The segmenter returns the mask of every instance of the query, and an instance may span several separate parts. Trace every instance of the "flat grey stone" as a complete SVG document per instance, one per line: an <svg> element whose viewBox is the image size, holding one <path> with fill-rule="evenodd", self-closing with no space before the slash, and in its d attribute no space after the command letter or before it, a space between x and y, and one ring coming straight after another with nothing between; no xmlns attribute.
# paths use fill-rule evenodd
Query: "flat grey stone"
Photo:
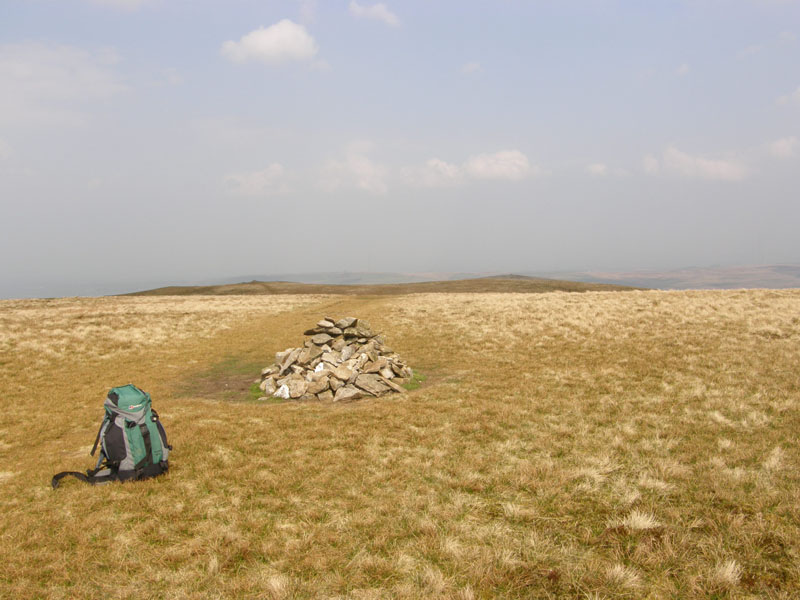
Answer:
<svg viewBox="0 0 800 600"><path fill-rule="evenodd" d="M381 377L376 375L362 374L357 377L354 382L357 387L375 396L379 396L389 391L390 388L384 384Z"/></svg>
<svg viewBox="0 0 800 600"><path fill-rule="evenodd" d="M323 392L329 388L329 381L327 377L308 384L307 391L308 394L318 394Z"/></svg>
<svg viewBox="0 0 800 600"><path fill-rule="evenodd" d="M286 385L288 389L290 398L295 399L299 398L305 394L308 388L308 383L304 381L300 380L289 380Z"/></svg>
<svg viewBox="0 0 800 600"><path fill-rule="evenodd" d="M302 348L295 348L285 357L280 369L280 375L284 374L295 362L302 352Z"/></svg>
<svg viewBox="0 0 800 600"><path fill-rule="evenodd" d="M332 374L337 378L342 381L348 381L352 376L354 372L353 370L344 366L338 366L332 370Z"/></svg>
<svg viewBox="0 0 800 600"><path fill-rule="evenodd" d="M358 399L363 397L363 392L352 386L348 385L340 388L335 393L333 401L336 402L344 402Z"/></svg>
<svg viewBox="0 0 800 600"><path fill-rule="evenodd" d="M335 366L341 363L341 355L337 352L332 351L324 353L321 357L321 360L327 363Z"/></svg>
<svg viewBox="0 0 800 600"><path fill-rule="evenodd" d="M347 328L352 327L357 323L358 319L351 317L345 317L336 322L335 326L343 330Z"/></svg>
<svg viewBox="0 0 800 600"><path fill-rule="evenodd" d="M307 365L315 359L323 354L324 350L318 346L313 344L302 351L300 355L296 361L301 365Z"/></svg>
<svg viewBox="0 0 800 600"><path fill-rule="evenodd" d="M333 337L325 333L320 333L313 336L311 340L315 345L320 346L324 345L333 340Z"/></svg>
<svg viewBox="0 0 800 600"><path fill-rule="evenodd" d="M390 380L386 378L381 378L382 383L389 387L394 391L400 393L404 393L406 390L399 385Z"/></svg>

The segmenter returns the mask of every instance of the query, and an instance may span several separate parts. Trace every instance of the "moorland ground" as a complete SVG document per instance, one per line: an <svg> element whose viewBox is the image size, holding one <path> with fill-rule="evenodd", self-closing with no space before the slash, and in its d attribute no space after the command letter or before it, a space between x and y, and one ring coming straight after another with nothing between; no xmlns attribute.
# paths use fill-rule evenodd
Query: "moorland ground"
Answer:
<svg viewBox="0 0 800 600"><path fill-rule="evenodd" d="M800 596L800 480L797 445L800 428L800 291L757 291L504 294L422 294L380 297L319 295L147 297L2 301L0 312L0 597L25 598L792 598ZM300 344L303 330L325 315L363 317L427 380L414 392L345 404L254 402L246 386L279 350ZM110 387L132 382L151 393L174 447L169 474L152 481L91 487L71 479L54 491L48 484L54 472L94 466L88 454L101 418L103 398Z"/></svg>

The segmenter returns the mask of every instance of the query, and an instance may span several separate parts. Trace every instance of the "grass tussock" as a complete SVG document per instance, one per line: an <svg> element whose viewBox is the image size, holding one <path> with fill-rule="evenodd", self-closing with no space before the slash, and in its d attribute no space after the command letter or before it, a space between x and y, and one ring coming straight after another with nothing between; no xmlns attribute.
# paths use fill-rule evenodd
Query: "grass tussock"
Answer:
<svg viewBox="0 0 800 600"><path fill-rule="evenodd" d="M5 404L0 414L0 596L19 598L136 598L144 596L170 598L790 598L800 595L800 474L796 436L800 426L800 291L757 291L512 294L420 294L402 297L284 296L74 299L0 302L0 384ZM347 314L367 318L427 381L406 394L337 405L287 403L262 405L249 399L248 365L270 365L276 351L298 344L303 330L322 316ZM170 474L153 481L93 488L73 480L52 491L48 481L55 471L92 467L88 453L102 414L101 401L110 387L131 381L150 392L175 447ZM242 398L221 392L228 379L243 382Z"/></svg>

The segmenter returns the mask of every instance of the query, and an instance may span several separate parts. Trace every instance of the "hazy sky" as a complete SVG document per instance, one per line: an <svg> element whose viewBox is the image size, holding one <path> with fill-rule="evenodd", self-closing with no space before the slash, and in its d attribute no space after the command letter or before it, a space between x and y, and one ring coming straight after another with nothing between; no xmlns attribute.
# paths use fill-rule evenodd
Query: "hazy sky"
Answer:
<svg viewBox="0 0 800 600"><path fill-rule="evenodd" d="M459 1L73 0L0 0L0 296L91 292L100 284L111 292L128 282L178 282L250 274L333 271L525 271L654 269L693 266L800 262L800 2L791 0L581 1Z"/></svg>

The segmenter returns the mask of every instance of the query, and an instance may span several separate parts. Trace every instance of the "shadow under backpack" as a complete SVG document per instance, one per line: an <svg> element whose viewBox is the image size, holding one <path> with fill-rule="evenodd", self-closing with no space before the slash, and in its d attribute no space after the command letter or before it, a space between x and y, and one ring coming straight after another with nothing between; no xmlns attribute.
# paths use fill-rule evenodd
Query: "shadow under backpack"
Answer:
<svg viewBox="0 0 800 600"><path fill-rule="evenodd" d="M63 477L72 476L92 485L113 481L140 480L157 476L168 470L168 455L172 448L167 442L166 434L156 411L152 409L150 395L131 384L111 389L104 403L105 414L91 452L92 457L100 446L100 452L95 468L86 471L86 473L67 471L56 474L51 483L55 489Z"/></svg>

